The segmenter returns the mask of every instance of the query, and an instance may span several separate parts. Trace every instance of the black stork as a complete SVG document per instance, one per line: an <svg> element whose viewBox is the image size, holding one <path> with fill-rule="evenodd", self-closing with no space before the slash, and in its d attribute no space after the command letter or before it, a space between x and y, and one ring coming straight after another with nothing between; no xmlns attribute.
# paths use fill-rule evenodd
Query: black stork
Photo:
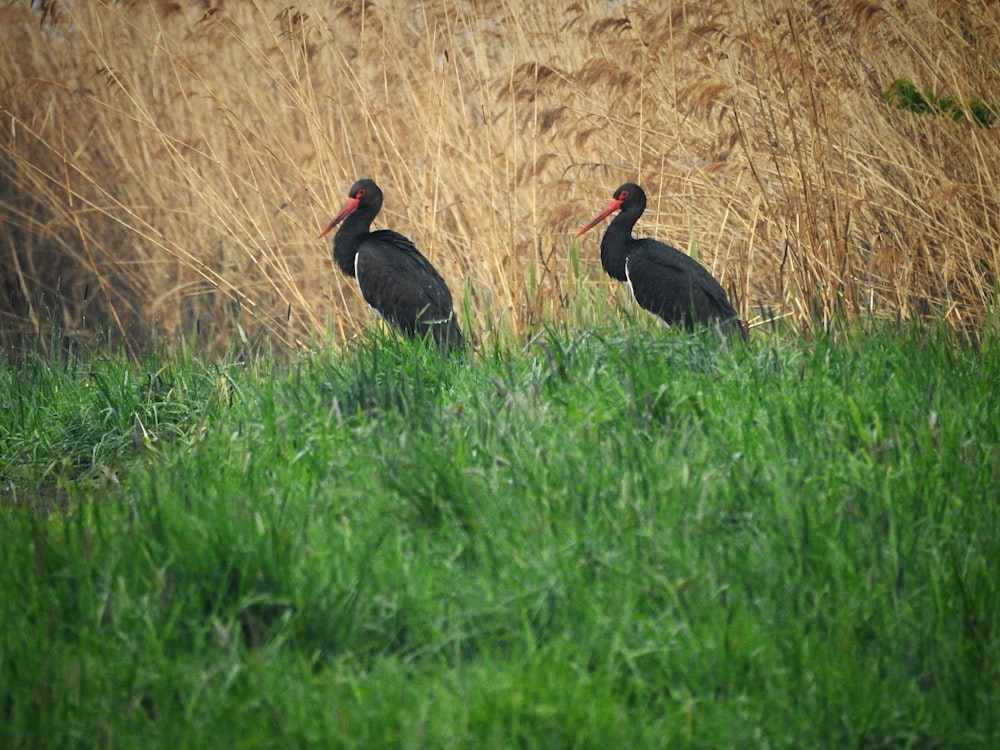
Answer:
<svg viewBox="0 0 1000 750"><path fill-rule="evenodd" d="M722 287L707 269L690 256L664 243L648 238L637 239L632 236L633 227L646 208L646 195L641 187L633 183L626 183L619 187L597 216L574 236L579 237L616 211L621 211L611 222L601 242L601 262L606 273L617 280L627 282L638 304L671 325L679 323L689 330L702 325L717 325L728 334L737 333L745 340L747 332Z"/></svg>
<svg viewBox="0 0 1000 750"><path fill-rule="evenodd" d="M382 207L383 193L372 179L360 179L350 189L349 196L342 209L321 232L322 237L344 222L334 237L332 255L335 262L346 275L356 278L363 298L380 314L411 338L431 337L436 344L449 351L464 348L465 342L454 312L451 292L441 275L409 239L392 230L370 231L371 224Z"/></svg>

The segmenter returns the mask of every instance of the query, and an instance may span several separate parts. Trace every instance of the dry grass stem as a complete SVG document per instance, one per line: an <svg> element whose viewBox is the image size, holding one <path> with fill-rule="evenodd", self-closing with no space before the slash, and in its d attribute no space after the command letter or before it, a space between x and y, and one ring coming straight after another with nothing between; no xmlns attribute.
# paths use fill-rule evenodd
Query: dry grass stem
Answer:
<svg viewBox="0 0 1000 750"><path fill-rule="evenodd" d="M994 305L1000 266L1000 128L977 127L970 119L890 107L883 93L899 77L958 102L987 101L1000 90L1000 6L987 2L757 2L726 0L614 7L585 1L546 6L535 3L276 2L30 3L25 0L0 7L0 116L0 257L5 267L0 323L5 338L43 333L52 323L86 337L103 331L137 349L192 337L207 351L264 346L280 351L350 337L373 320L351 283L333 270L327 244L315 236L356 177L373 176L387 193L380 225L408 234L441 270L465 308L478 341L529 334L545 322L584 324L628 302L601 273L593 237L574 247L571 234L626 179L643 183L652 202L638 229L696 255L732 293L749 320L786 319L805 332L843 318L937 316L975 332Z"/></svg>

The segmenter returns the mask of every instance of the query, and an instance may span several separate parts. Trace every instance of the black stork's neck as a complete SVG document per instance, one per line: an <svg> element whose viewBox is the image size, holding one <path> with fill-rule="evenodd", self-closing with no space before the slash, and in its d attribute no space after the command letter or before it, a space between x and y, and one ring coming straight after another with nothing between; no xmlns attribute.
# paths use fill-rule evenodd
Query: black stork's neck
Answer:
<svg viewBox="0 0 1000 750"><path fill-rule="evenodd" d="M646 208L646 196L639 186L627 183L616 191L616 197L621 196L627 190L620 210L608 227L601 242L601 258L602 266L608 275L620 281L627 281L625 264L631 246L635 241L632 235L634 226Z"/></svg>
<svg viewBox="0 0 1000 750"><path fill-rule="evenodd" d="M355 277L355 261L361 243L370 232L370 227L376 212L366 211L364 207L360 207L346 218L334 237L333 246L333 259L341 270L350 277Z"/></svg>
<svg viewBox="0 0 1000 750"><path fill-rule="evenodd" d="M350 198L339 216L334 219L331 225L342 219L343 223L333 239L333 259L341 270L350 277L355 277L356 259L360 246L370 233L371 224L380 211L383 203L383 194L377 185L371 179L362 179L355 183L349 192Z"/></svg>

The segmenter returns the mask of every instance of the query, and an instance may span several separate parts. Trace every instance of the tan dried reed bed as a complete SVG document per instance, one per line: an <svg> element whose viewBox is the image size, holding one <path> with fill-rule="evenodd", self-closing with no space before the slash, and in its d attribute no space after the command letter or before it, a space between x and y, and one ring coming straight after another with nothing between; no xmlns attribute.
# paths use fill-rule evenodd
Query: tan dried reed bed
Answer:
<svg viewBox="0 0 1000 750"><path fill-rule="evenodd" d="M961 100L999 95L1000 10L994 3L721 0L612 7L605 3L425 2L184 3L153 3L51 3L32 9L26 1L0 7L0 100L4 122L0 154L4 332L45 331L49 317L80 334L108 328L138 347L193 335L206 350L265 343L278 349L348 337L373 319L350 283L336 272L317 233L359 175L377 178L388 198L380 223L410 235L448 278L480 340L527 333L545 321L582 324L630 303L599 269L596 238L585 238L577 261L569 238L623 180L642 182L652 201L639 229L697 255L734 294L742 313L754 321L779 316L806 330L840 316L933 314L975 328L993 303L1000 262L998 196L999 129L889 109L880 94L898 76Z"/></svg>

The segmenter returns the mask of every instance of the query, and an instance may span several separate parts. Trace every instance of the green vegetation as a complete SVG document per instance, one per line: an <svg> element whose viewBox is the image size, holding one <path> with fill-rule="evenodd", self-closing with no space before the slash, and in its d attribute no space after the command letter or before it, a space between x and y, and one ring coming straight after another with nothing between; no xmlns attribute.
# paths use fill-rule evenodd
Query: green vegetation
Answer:
<svg viewBox="0 0 1000 750"><path fill-rule="evenodd" d="M628 329L549 330L525 346L495 345L473 358L448 360L398 337L373 334L345 353L311 352L290 363L147 359L31 355L0 367L0 747L693 747L982 748L1000 741L1000 409L1000 339L992 328L975 347L946 332L880 327L810 342L758 335L750 348L718 349L715 341L663 331L642 318Z"/></svg>
<svg viewBox="0 0 1000 750"><path fill-rule="evenodd" d="M884 94L885 101L893 107L921 114L928 113L944 115L957 122L964 120L967 115L966 110L974 123L981 127L991 127L995 121L998 109L996 106L986 104L982 99L973 98L964 106L953 97L939 97L929 91L922 91L910 80L903 78L893 81Z"/></svg>
<svg viewBox="0 0 1000 750"><path fill-rule="evenodd" d="M0 748L390 747L395 748L1000 748L1000 339L997 326L1000 144L994 128L957 127L948 118L994 123L1000 3L774 2L590 3L320 2L0 2L0 344L12 359L0 362ZM410 236L449 280L478 353L454 360L375 331L354 285L335 270L317 233L354 179L373 176L387 192L379 224ZM642 182L651 199L637 232L689 249L718 277L757 332L748 349L665 331L639 312L623 326L593 238L578 246L568 238L623 181ZM759 332L772 319L805 338Z"/></svg>

